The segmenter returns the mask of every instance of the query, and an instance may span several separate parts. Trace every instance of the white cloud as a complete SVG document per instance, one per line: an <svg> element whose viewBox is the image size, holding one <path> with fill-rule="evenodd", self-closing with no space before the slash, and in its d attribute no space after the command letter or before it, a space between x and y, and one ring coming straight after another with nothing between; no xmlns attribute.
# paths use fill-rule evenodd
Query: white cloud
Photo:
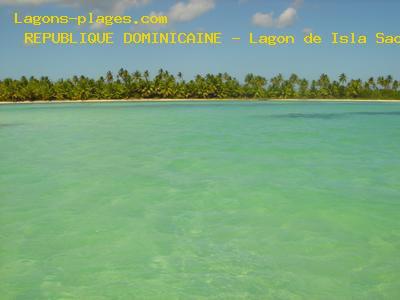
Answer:
<svg viewBox="0 0 400 300"><path fill-rule="evenodd" d="M185 22L190 21L213 9L215 6L215 0L189 0L187 3L179 2L172 6L169 11L168 16L171 21L180 22Z"/></svg>
<svg viewBox="0 0 400 300"><path fill-rule="evenodd" d="M276 27L280 28L284 28L290 26L294 23L297 16L297 11L295 8L291 7L289 7L280 15L276 21Z"/></svg>
<svg viewBox="0 0 400 300"><path fill-rule="evenodd" d="M104 10L111 9L112 13L116 15L120 15L124 13L126 9L136 6L148 4L151 0L121 0L113 1L109 0L97 1L92 0L92 2L100 2L103 4L103 8ZM87 4L87 3L91 1L80 0L80 2Z"/></svg>
<svg viewBox="0 0 400 300"><path fill-rule="evenodd" d="M252 23L257 26L262 27L268 27L285 28L293 25L296 20L297 16L297 11L303 3L303 0L294 0L290 7L286 9L275 19L272 12L268 13L264 13L258 12L252 16Z"/></svg>
<svg viewBox="0 0 400 300"><path fill-rule="evenodd" d="M216 0L189 0L186 2L181 1L175 4L166 12L151 12L151 15L156 15L167 16L169 21L169 25L161 25L154 27L152 24L152 31L155 28L159 29L162 28L164 29L171 25L175 23L182 22L186 22L191 21L197 18L211 10L215 8L216 4Z"/></svg>
<svg viewBox="0 0 400 300"><path fill-rule="evenodd" d="M292 4L292 7L297 9L301 7L301 6L304 2L304 0L294 0Z"/></svg>
<svg viewBox="0 0 400 300"><path fill-rule="evenodd" d="M257 26L262 27L273 27L275 22L273 18L273 14L271 13L263 13L257 12L259 13L254 14L252 18L252 23Z"/></svg>

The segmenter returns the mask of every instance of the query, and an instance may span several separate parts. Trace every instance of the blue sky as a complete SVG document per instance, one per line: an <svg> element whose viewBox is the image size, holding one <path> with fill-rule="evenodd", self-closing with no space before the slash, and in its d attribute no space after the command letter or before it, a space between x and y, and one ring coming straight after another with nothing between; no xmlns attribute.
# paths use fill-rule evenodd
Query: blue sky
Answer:
<svg viewBox="0 0 400 300"><path fill-rule="evenodd" d="M377 46L374 42L374 33L382 31L388 34L400 35L400 0L333 0L329 1L307 0L186 0L179 1L162 0L87 0L0 0L0 78L11 77L17 78L23 75L48 76L55 79L75 75L84 75L96 77L103 75L109 70L116 71L122 67L131 71L148 69L153 74L160 68L166 69L174 73L182 72L188 79L197 74L228 72L242 79L246 73L252 72L268 77L281 73L286 76L296 73L307 78L314 78L325 72L333 77L345 71L350 77L364 78L390 74L400 80L400 45ZM136 17L154 12L162 12L170 16L174 22L165 30L184 31L221 31L225 37L223 45L215 46L126 46L119 44L111 46L63 46L51 45L31 47L23 45L23 31L30 31L34 28L26 25L14 25L12 21L12 13L17 11L24 15L81 15L93 10L101 14L124 14ZM298 39L296 45L274 48L263 46L249 46L246 42L249 31L258 34L294 34ZM346 33L353 31L370 36L369 44L365 46L337 46L329 44L331 31ZM305 46L302 42L303 32L306 28L325 37L324 44L319 46ZM116 34L132 30L131 26L118 25L111 28ZM77 31L76 26L63 27L63 31ZM229 40L234 36L239 36L243 39L240 43ZM39 30L59 30L61 27L44 27ZM89 31L90 27L85 27L78 30Z"/></svg>

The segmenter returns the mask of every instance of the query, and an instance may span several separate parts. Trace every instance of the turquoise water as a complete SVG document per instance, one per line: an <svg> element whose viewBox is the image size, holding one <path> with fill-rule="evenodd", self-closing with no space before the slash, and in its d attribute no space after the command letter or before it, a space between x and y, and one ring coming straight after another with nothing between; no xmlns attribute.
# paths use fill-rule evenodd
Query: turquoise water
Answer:
<svg viewBox="0 0 400 300"><path fill-rule="evenodd" d="M7 105L0 108L0 299L400 299L400 104L342 103L201 103L147 103Z"/></svg>

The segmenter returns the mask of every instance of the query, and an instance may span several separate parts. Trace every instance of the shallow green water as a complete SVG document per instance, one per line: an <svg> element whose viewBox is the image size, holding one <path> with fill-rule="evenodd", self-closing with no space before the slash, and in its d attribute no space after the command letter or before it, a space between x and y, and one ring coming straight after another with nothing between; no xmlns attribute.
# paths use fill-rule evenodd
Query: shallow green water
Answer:
<svg viewBox="0 0 400 300"><path fill-rule="evenodd" d="M400 104L336 103L229 103L157 103L25 105L0 106L0 299L400 299Z"/></svg>

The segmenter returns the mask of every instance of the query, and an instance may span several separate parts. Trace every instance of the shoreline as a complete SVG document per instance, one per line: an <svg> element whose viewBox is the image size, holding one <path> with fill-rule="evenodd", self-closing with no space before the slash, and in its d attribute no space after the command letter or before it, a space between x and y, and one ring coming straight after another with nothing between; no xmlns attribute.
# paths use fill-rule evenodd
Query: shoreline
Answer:
<svg viewBox="0 0 400 300"><path fill-rule="evenodd" d="M152 103L159 102L157 103L168 102L166 103L173 102L234 102L281 102L279 103L287 102L292 103L301 102L305 103L309 102L316 103L314 102L323 103L331 103L335 102L344 103L358 103L356 102L365 103L400 103L400 100L394 99L383 100L361 99L119 99L93 99L89 100L56 100L48 101L50 100L42 101L44 100L32 101L8 101L0 102L0 105L19 104L67 104L74 103L78 104L87 103L145 103L147 102Z"/></svg>

